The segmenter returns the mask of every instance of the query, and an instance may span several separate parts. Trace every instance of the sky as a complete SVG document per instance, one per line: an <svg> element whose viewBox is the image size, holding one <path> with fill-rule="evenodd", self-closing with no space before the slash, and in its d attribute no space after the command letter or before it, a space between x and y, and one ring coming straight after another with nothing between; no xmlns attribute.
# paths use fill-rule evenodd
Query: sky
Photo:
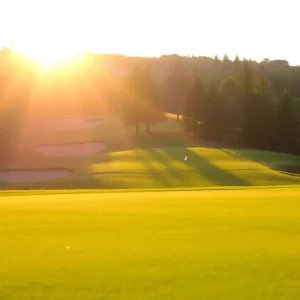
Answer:
<svg viewBox="0 0 300 300"><path fill-rule="evenodd" d="M298 39L298 14L300 6L299 0L204 0L61 0L0 0L0 46L6 45L13 40L22 51L41 54L54 53L69 53L75 50L117 53L128 55L149 56L157 56L176 53L181 55L212 56L217 55L223 57L226 53L231 59L237 54L241 57L251 58L260 61L265 58L276 59L286 59L293 65L300 65L300 43Z"/></svg>

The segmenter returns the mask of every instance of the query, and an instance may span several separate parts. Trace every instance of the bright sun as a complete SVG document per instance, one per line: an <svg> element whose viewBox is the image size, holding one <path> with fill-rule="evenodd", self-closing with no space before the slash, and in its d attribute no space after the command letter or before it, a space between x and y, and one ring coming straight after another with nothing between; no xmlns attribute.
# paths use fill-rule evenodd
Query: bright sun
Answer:
<svg viewBox="0 0 300 300"><path fill-rule="evenodd" d="M30 46L26 46L26 45L18 47L18 51L23 55L35 61L39 64L42 69L47 69L61 65L66 63L75 59L79 56L80 51L74 48L61 45L55 47L55 46L46 45L40 46L31 44Z"/></svg>
<svg viewBox="0 0 300 300"><path fill-rule="evenodd" d="M94 19L94 15L98 18L98 12L97 7L92 7L82 0L74 1L59 0L27 1L14 0L18 2L18 10L21 11L22 7L27 12L19 16L25 15L23 22L19 21L10 29L12 38L15 42L15 50L22 55L27 57L39 64L41 68L46 69L66 64L77 59L84 50L82 49L87 49L91 37L90 32L90 28L93 24L88 21ZM14 13L15 7L11 3L11 13Z"/></svg>

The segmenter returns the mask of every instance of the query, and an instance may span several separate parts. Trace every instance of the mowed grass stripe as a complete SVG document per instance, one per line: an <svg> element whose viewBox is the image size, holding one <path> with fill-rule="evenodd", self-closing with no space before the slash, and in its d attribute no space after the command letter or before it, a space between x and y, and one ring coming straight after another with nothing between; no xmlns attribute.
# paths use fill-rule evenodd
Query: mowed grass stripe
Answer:
<svg viewBox="0 0 300 300"><path fill-rule="evenodd" d="M112 193L116 194L121 193L154 193L158 192L162 193L175 192L188 192L195 191L199 192L206 191L224 191L241 190L245 191L250 190L258 190L265 189L270 190L283 189L300 188L300 185L280 185L274 186L266 185L264 186L216 186L210 187L172 188L151 188L137 189L139 188L131 189L64 189L66 190L61 189L57 190L53 189L43 190L44 189L32 190L0 190L0 196L2 200L4 197L19 196L21 197L26 196L65 195L68 194L84 195L89 194L105 194Z"/></svg>
<svg viewBox="0 0 300 300"><path fill-rule="evenodd" d="M271 169L283 164L300 164L300 158L296 156L282 154L262 151L248 150L217 149L211 148L157 148L151 149L126 151L111 153L107 161L98 163L92 163L89 168L88 172L98 174L107 178L99 179L103 181L109 180L114 186L121 187L123 181L128 183L127 188L168 187L212 186L219 185L223 186L230 185L237 186L256 185L300 184L300 178L296 178ZM184 162L185 151L188 151L188 161Z"/></svg>
<svg viewBox="0 0 300 300"><path fill-rule="evenodd" d="M282 165L300 165L300 157L264 151L236 149L190 147L192 148L176 147L174 148L158 148L113 152L89 156L81 160L76 158L64 160L64 168L73 169L73 173L66 177L44 182L25 184L17 184L1 183L1 187L8 189L113 189L181 188L227 186L240 186L283 185L300 184L300 177L290 175L278 171ZM63 168L60 163L56 164L54 159L52 167ZM188 161L184 162L184 155L188 150ZM38 168L45 168L42 162ZM49 163L45 159L45 164Z"/></svg>

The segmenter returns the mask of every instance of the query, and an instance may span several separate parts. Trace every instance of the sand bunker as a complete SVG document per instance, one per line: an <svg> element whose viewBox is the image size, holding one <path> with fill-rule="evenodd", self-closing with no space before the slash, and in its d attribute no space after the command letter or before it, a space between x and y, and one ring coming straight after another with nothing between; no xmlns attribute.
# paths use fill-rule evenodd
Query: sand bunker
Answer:
<svg viewBox="0 0 300 300"><path fill-rule="evenodd" d="M7 181L13 183L22 183L37 182L51 180L68 175L71 171L63 170L42 170L20 171L16 171L10 170L12 171L0 171L0 180L5 181Z"/></svg>
<svg viewBox="0 0 300 300"><path fill-rule="evenodd" d="M72 157L88 155L96 153L101 152L105 149L105 145L103 143L97 142L91 142L89 143L67 144L47 145L35 147L35 151L36 151L42 154L52 156L59 156Z"/></svg>
<svg viewBox="0 0 300 300"><path fill-rule="evenodd" d="M98 126L102 123L108 122L106 121L108 120L104 118L100 119L101 118L94 119L74 118L67 118L69 119L60 120L55 122L55 124L49 125L50 129L62 131L60 130L78 130L83 129L94 128Z"/></svg>

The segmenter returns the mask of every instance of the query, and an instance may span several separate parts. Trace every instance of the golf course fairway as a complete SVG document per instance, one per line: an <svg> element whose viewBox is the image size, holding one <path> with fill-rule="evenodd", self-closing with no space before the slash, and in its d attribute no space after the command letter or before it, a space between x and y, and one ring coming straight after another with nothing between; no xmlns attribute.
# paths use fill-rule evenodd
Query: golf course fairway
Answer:
<svg viewBox="0 0 300 300"><path fill-rule="evenodd" d="M299 167L300 163L299 156L285 154L266 151L239 149L192 147L168 147L166 148L148 148L125 151L108 152L91 155L86 158L71 157L67 159L63 157L34 157L25 160L15 165L11 165L9 169L5 168L2 173L3 178L0 186L6 190L17 190L30 189L34 190L95 189L125 189L188 188L226 186L257 186L300 185L300 177L281 171L283 166ZM47 180L28 183L28 176L24 173L24 182L8 182L9 171L25 172L37 170L37 174L42 170L52 173L56 170L65 171L68 175ZM188 151L188 160L184 162L184 155Z"/></svg>
<svg viewBox="0 0 300 300"><path fill-rule="evenodd" d="M0 299L44 299L110 299L154 300L178 299L231 299L254 299L291 300L300 299L300 186L290 186L193 191L113 192L108 193L80 191L67 194L56 194L48 191L46 195L30 192L5 192L1 194L0 205Z"/></svg>

